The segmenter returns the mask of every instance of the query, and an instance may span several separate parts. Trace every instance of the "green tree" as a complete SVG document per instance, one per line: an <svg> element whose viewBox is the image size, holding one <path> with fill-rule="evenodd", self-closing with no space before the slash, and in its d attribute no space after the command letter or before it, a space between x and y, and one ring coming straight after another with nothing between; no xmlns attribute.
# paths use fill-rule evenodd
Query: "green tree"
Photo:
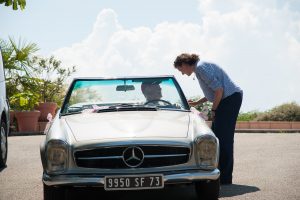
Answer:
<svg viewBox="0 0 300 200"><path fill-rule="evenodd" d="M34 56L34 53L38 51L38 46L34 43L27 43L21 40L21 38L17 44L11 37L7 40L0 39L0 44L2 52L6 78L7 96L9 97L12 109L21 109L32 110L35 105L40 102L55 102L59 105L61 105L66 87L65 82L70 75L76 71L74 65L72 68L68 68L61 66L61 62L52 56L49 58L45 58Z"/></svg>
<svg viewBox="0 0 300 200"><path fill-rule="evenodd" d="M31 77L32 73L34 69L32 61L33 54L38 51L38 46L34 43L27 43L23 40L19 39L19 42L17 43L10 37L8 41L0 39L0 45L2 52L4 67L6 77L7 97L11 97L16 94L29 89L36 84L36 80Z"/></svg>
<svg viewBox="0 0 300 200"><path fill-rule="evenodd" d="M15 40L10 37L8 41L1 39L0 40L0 44L2 51L3 60L6 74L6 76L11 77L16 76L14 75L23 76L24 74L29 75L31 74L33 70L32 61L31 59L34 53L36 53L39 49L35 43L28 43L20 38L17 44Z"/></svg>
<svg viewBox="0 0 300 200"><path fill-rule="evenodd" d="M36 100L38 98L30 98L33 99L29 102L24 100L36 95L31 94L31 92L37 85L37 79L32 77L32 74L34 70L32 60L33 54L38 51L38 46L34 43L28 43L21 39L19 39L18 43L13 40L15 39L9 38L9 40L0 39L0 44L2 52L4 67L6 78L6 83L7 95L10 100L11 105L12 109L17 109L21 108L20 103L22 104L24 109L26 107L25 103L27 102L29 107L25 109L34 109L32 108L28 108L32 105L37 103ZM28 95L28 97L25 96Z"/></svg>
<svg viewBox="0 0 300 200"><path fill-rule="evenodd" d="M62 66L60 61L56 59L52 56L49 58L43 58L34 56L32 60L35 77L37 77L37 84L36 91L40 96L40 102L56 102L60 106L64 97L65 88L65 81L70 75L76 71L75 66L68 68Z"/></svg>
<svg viewBox="0 0 300 200"><path fill-rule="evenodd" d="M19 6L21 10L24 10L26 5L26 0L0 0L0 4L4 4L6 6L12 6L13 10L18 10L18 8Z"/></svg>

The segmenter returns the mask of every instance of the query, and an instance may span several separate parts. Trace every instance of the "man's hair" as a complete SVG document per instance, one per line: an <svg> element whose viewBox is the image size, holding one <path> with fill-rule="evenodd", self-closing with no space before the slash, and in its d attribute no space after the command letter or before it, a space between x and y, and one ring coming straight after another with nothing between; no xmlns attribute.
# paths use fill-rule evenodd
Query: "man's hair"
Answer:
<svg viewBox="0 0 300 200"><path fill-rule="evenodd" d="M141 89L144 94L146 89L146 88L150 86L157 85L159 85L159 83L153 82L143 82L141 85Z"/></svg>
<svg viewBox="0 0 300 200"><path fill-rule="evenodd" d="M194 65L195 64L200 60L199 56L197 54L193 54L183 53L181 55L177 56L174 62L174 67L177 68L182 66L182 64Z"/></svg>
<svg viewBox="0 0 300 200"><path fill-rule="evenodd" d="M159 85L162 81L158 79L159 80L155 79L147 79L143 81L141 85L141 89L144 94L145 88L147 88L148 86Z"/></svg>

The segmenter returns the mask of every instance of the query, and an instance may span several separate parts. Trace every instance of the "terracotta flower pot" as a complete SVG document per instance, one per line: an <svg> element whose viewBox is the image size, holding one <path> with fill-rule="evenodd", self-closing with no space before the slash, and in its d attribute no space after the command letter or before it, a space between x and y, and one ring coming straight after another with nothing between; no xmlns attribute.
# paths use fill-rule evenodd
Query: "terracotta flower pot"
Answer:
<svg viewBox="0 0 300 200"><path fill-rule="evenodd" d="M39 103L38 107L37 105L37 111L38 109L41 113L40 118L39 116L39 121L49 122L48 121L47 116L50 112L53 117L55 116L55 112L57 107L57 104L53 102L47 102L43 103Z"/></svg>
<svg viewBox="0 0 300 200"><path fill-rule="evenodd" d="M38 119L40 115L40 111L20 111L22 112L17 112L16 111L15 116L17 120L18 126L18 131L21 132L36 132L38 127L37 128Z"/></svg>
<svg viewBox="0 0 300 200"><path fill-rule="evenodd" d="M15 111L12 111L11 109L10 114L10 126L12 126L14 122L15 115Z"/></svg>

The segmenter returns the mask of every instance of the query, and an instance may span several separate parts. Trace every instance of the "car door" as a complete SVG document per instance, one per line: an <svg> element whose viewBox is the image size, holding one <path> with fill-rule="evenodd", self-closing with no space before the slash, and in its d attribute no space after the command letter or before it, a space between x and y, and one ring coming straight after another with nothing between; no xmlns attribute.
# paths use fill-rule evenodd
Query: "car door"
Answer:
<svg viewBox="0 0 300 200"><path fill-rule="evenodd" d="M6 96L6 89L5 82L4 69L2 56L1 49L0 50L0 168L4 167L6 165L7 155L7 147L8 147L7 143L7 139L9 127L9 107L8 102Z"/></svg>

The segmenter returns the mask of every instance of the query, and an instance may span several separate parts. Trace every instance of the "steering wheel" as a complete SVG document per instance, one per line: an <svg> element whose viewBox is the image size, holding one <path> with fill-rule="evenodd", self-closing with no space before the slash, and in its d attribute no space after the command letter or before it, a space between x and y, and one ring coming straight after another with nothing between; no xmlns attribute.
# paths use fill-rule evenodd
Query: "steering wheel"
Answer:
<svg viewBox="0 0 300 200"><path fill-rule="evenodd" d="M148 105L149 103L162 102L166 105L173 105L168 101L160 99L156 99L158 100L151 100L144 103L144 105Z"/></svg>

